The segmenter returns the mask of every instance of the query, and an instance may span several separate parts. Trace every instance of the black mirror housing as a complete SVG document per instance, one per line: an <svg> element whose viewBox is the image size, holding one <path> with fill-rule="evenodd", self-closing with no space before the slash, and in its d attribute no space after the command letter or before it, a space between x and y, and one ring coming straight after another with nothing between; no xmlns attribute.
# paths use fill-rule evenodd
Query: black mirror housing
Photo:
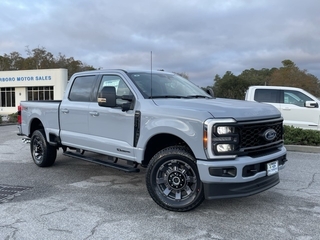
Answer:
<svg viewBox="0 0 320 240"><path fill-rule="evenodd" d="M115 87L109 86L105 86L107 87L103 87L101 91L99 92L98 97L98 105L104 107L116 107L116 91Z"/></svg>
<svg viewBox="0 0 320 240"><path fill-rule="evenodd" d="M206 94L207 93L214 98L214 93L212 88L208 87L209 88L206 88L205 92L206 90Z"/></svg>

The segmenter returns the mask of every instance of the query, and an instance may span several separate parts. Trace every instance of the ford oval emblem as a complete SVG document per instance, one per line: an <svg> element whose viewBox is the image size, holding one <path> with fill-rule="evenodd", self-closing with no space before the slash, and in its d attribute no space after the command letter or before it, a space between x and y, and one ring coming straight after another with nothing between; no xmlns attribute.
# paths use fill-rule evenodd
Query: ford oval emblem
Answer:
<svg viewBox="0 0 320 240"><path fill-rule="evenodd" d="M275 130L273 129L267 129L263 134L263 135L265 139L265 140L270 141L274 140L276 138L277 134Z"/></svg>

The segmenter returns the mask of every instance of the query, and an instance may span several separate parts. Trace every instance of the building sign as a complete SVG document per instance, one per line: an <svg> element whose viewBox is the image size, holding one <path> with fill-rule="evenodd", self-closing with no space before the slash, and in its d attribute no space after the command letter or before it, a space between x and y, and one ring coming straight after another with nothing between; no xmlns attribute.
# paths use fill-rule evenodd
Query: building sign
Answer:
<svg viewBox="0 0 320 240"><path fill-rule="evenodd" d="M15 77L0 77L0 82L16 82L33 81L48 81L52 80L52 76L50 75L41 75L39 76L31 76Z"/></svg>

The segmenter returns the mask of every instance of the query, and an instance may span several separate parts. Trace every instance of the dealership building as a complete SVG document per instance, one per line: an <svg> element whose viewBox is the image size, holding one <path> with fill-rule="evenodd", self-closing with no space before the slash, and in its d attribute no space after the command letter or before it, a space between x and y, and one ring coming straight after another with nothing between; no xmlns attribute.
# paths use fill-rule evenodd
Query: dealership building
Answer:
<svg viewBox="0 0 320 240"><path fill-rule="evenodd" d="M68 74L67 69L40 69L36 70L30 70L8 71L0 71L0 115L4 116L16 112L17 108L21 101L32 100L61 100L63 96L66 86L68 79Z"/></svg>

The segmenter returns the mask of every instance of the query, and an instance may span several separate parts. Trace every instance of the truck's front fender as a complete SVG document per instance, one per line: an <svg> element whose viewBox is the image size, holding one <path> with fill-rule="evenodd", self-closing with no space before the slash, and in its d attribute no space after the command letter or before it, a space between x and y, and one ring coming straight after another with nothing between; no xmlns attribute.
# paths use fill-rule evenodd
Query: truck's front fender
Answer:
<svg viewBox="0 0 320 240"><path fill-rule="evenodd" d="M160 134L166 134L174 136L180 139L186 143L192 151L196 158L200 159L204 159L206 158L203 147L203 124L201 121L197 121L189 119L169 118L156 118L148 118L142 119L141 124L141 128L139 140L137 146L137 150L136 155L137 159L143 159L143 155L146 148L150 140L151 139Z"/></svg>

